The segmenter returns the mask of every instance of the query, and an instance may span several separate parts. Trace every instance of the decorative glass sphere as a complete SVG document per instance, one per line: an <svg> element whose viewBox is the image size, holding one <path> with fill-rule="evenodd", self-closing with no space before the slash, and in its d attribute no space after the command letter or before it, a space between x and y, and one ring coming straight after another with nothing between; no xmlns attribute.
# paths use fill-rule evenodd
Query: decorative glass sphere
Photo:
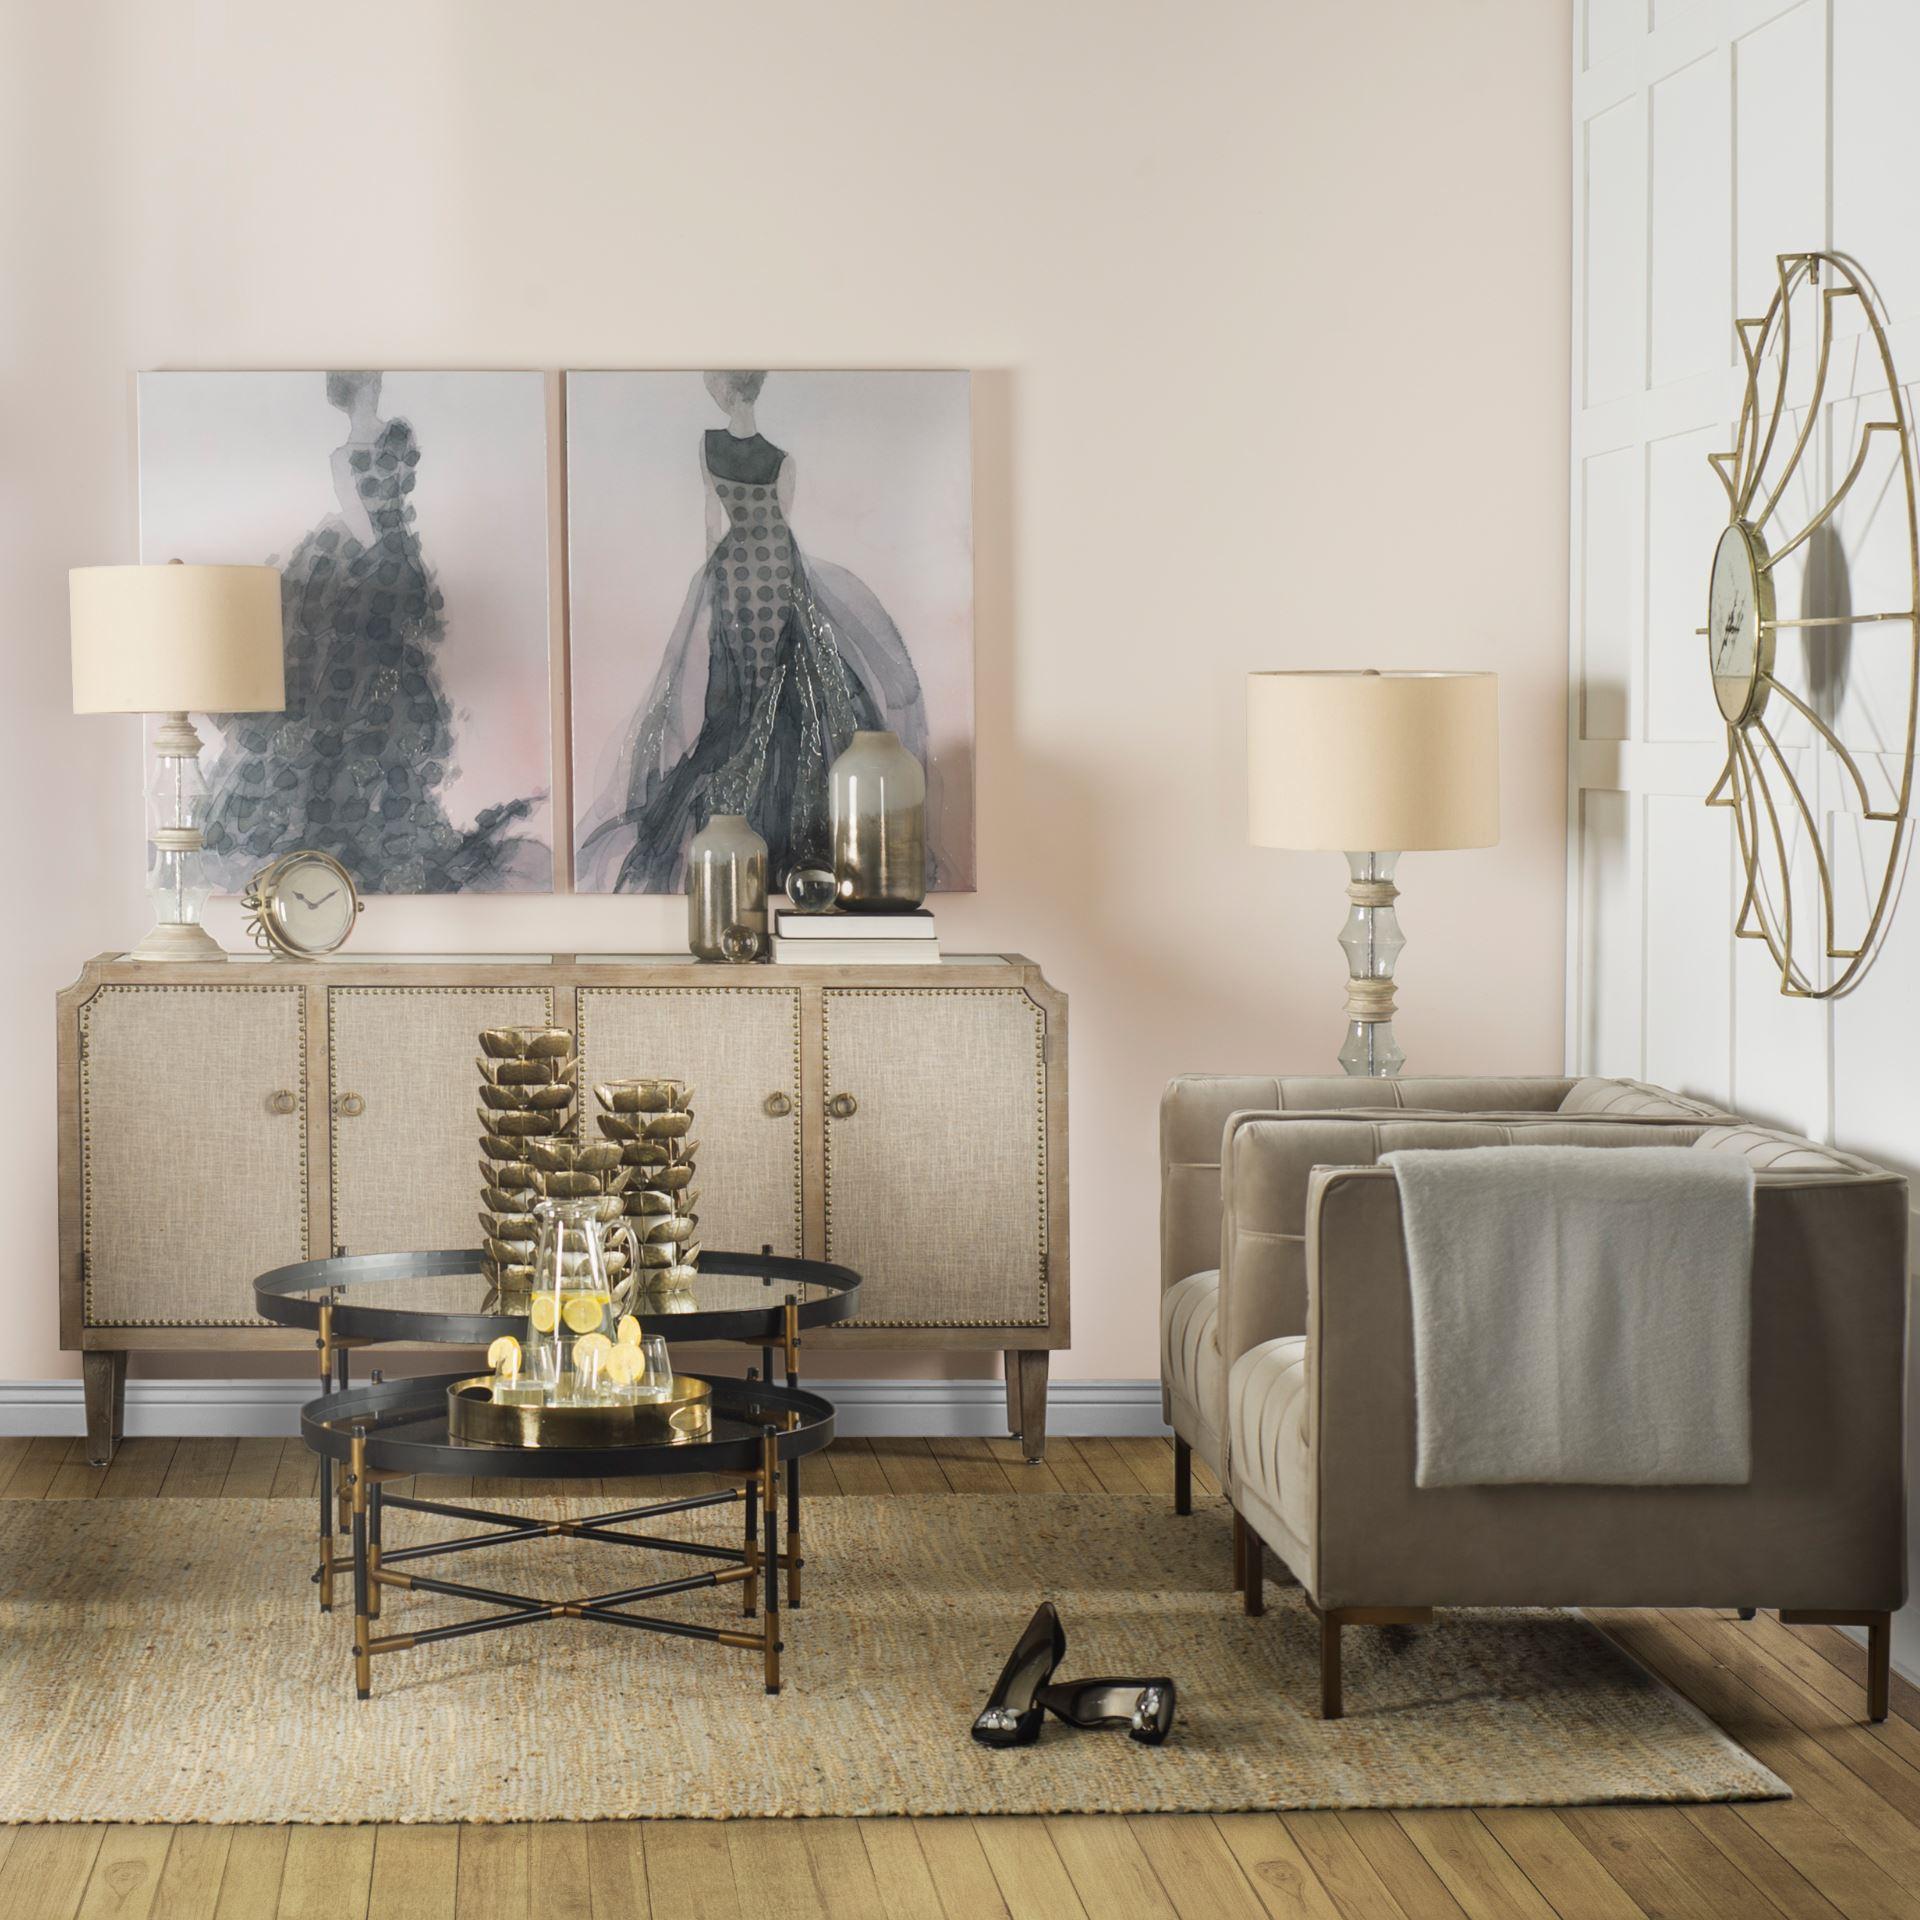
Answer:
<svg viewBox="0 0 1920 1920"><path fill-rule="evenodd" d="M785 887L790 901L795 911L809 914L826 912L834 906L836 883L833 871L815 867L800 867L790 871Z"/></svg>

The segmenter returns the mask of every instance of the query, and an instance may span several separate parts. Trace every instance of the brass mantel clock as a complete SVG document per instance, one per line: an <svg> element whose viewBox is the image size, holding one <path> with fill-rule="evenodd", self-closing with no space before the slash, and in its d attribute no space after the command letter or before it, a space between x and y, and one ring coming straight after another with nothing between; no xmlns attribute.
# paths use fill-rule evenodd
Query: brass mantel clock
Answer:
<svg viewBox="0 0 1920 1920"><path fill-rule="evenodd" d="M1707 666L1726 731L1728 759L1706 802L1734 809L1742 870L1735 936L1765 942L1780 969L1783 994L1819 999L1845 992L1871 963L1893 899L1912 789L1920 676L1920 543L1909 423L1884 329L1867 281L1845 256L1823 251L1779 256L1777 289L1763 317L1736 321L1747 378L1732 451L1708 456L1728 495L1731 517L1713 552L1708 598ZM1776 609L1776 568L1825 528L1865 473L1872 476L1862 495L1902 544L1903 606L1831 610L1830 566L1805 566L1808 602L1785 617ZM1878 689L1878 705L1857 755L1838 737L1836 688L1847 676L1848 648L1876 650L1861 683ZM1844 811L1861 824L1847 868L1854 885L1838 912L1823 814ZM1829 407L1840 399L1857 407L1857 438L1842 446L1835 420L1829 486L1809 488ZM1824 746L1843 792L1808 799L1806 771ZM1851 384L1829 398L1829 374L1837 361L1851 366ZM1781 741L1781 731L1804 722L1805 746ZM1836 310L1859 327L1835 337ZM1798 508L1785 505L1798 475Z"/></svg>

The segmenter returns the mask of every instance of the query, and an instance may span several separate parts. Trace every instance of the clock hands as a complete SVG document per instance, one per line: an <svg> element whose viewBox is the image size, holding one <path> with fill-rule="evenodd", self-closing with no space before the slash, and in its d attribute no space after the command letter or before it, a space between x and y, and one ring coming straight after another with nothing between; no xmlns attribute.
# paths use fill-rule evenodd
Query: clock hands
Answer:
<svg viewBox="0 0 1920 1920"><path fill-rule="evenodd" d="M338 894L339 889L337 887L317 900L310 899L297 889L291 889L295 898L310 909L315 910Z"/></svg>
<svg viewBox="0 0 1920 1920"><path fill-rule="evenodd" d="M1717 670L1724 661L1745 623L1745 607L1742 601L1736 597L1723 624L1721 640L1715 654L1714 665Z"/></svg>

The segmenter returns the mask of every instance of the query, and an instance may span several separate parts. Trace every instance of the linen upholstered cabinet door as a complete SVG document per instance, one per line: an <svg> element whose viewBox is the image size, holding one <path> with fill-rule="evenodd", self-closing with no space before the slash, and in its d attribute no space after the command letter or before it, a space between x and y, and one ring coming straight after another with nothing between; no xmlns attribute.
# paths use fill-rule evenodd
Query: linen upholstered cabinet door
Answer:
<svg viewBox="0 0 1920 1920"><path fill-rule="evenodd" d="M297 986L102 985L80 1009L79 1108L82 1223L83 1318L86 1329L251 1327L263 1324L253 1311L252 1280L265 1271L308 1255L308 1104L305 1081L306 994Z"/></svg>
<svg viewBox="0 0 1920 1920"><path fill-rule="evenodd" d="M619 1078L667 1077L691 1084L700 1243L713 1250L801 1254L800 997L797 987L668 987L580 988L577 1004L587 1134L595 1138L593 1084Z"/></svg>
<svg viewBox="0 0 1920 1920"><path fill-rule="evenodd" d="M1048 1326L1045 1015L1021 989L831 988L823 992L826 1256L862 1273L858 1326L1015 1330Z"/></svg>
<svg viewBox="0 0 1920 1920"><path fill-rule="evenodd" d="M328 1049L333 1241L349 1253L475 1248L480 1241L479 1030L487 1027L549 1023L554 1005L549 988L501 987L329 987Z"/></svg>

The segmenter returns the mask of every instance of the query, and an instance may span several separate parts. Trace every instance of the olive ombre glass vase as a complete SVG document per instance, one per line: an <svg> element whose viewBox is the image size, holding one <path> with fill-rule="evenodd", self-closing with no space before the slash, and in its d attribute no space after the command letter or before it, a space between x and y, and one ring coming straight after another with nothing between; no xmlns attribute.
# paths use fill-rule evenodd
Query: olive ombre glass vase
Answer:
<svg viewBox="0 0 1920 1920"><path fill-rule="evenodd" d="M926 782L923 767L891 731L858 731L831 768L831 827L837 907L850 912L905 912L919 908L927 893Z"/></svg>
<svg viewBox="0 0 1920 1920"><path fill-rule="evenodd" d="M697 960L708 962L758 960L767 948L768 845L742 815L714 813L690 843L687 887L689 910L689 946Z"/></svg>

